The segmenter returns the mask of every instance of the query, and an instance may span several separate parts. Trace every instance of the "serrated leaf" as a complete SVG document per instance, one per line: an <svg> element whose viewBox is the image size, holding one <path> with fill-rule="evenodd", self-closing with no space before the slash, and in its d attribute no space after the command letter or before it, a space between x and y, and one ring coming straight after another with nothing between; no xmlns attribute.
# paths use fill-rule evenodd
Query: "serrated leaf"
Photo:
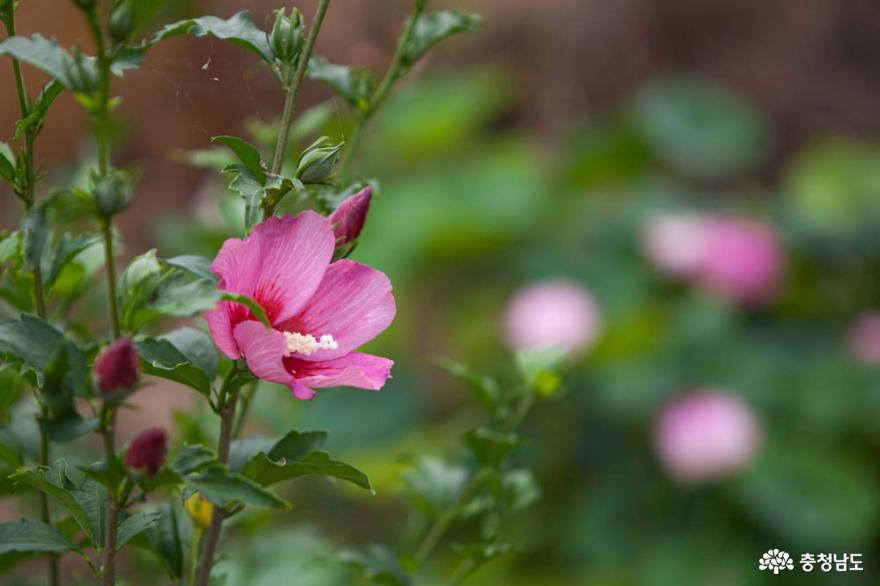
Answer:
<svg viewBox="0 0 880 586"><path fill-rule="evenodd" d="M259 151L252 145L240 138L226 135L212 137L212 142L218 142L228 147L238 158L241 162L251 173L258 182L263 186L266 182L266 169Z"/></svg>
<svg viewBox="0 0 880 586"><path fill-rule="evenodd" d="M74 59L66 50L59 46L55 40L49 39L35 33L31 38L15 36L5 39L0 45L0 54L15 58L41 70L70 89L75 84L70 74L74 66Z"/></svg>
<svg viewBox="0 0 880 586"><path fill-rule="evenodd" d="M483 19L480 15L453 10L447 10L420 15L416 21L412 36L405 49L404 60L405 65L412 65L417 61L435 45L445 39L462 32L475 32L481 29L483 25Z"/></svg>
<svg viewBox="0 0 880 586"><path fill-rule="evenodd" d="M174 471L182 475L190 474L208 465L216 460L214 453L200 445L184 445L178 454L172 461L169 467Z"/></svg>
<svg viewBox="0 0 880 586"><path fill-rule="evenodd" d="M212 279L219 282L219 278L215 275L211 269L212 260L208 258L196 255L181 255L163 260L167 264L185 270L199 277L210 280Z"/></svg>
<svg viewBox="0 0 880 586"><path fill-rule="evenodd" d="M264 453L259 453L250 460L243 470L243 475L263 486L267 486L282 481L308 475L312 475L336 478L350 482L364 489L372 491L372 487L368 478L364 473L350 465L339 461L332 460L329 453L316 450L297 460L293 461L284 460L276 461L271 459Z"/></svg>
<svg viewBox="0 0 880 586"><path fill-rule="evenodd" d="M319 447L326 441L328 434L322 431L310 432L302 432L292 431L280 438L253 437L232 442L229 458L229 468L234 472L240 472L253 457L262 452L276 462L290 462L298 460Z"/></svg>
<svg viewBox="0 0 880 586"><path fill-rule="evenodd" d="M247 11L242 11L225 20L214 16L206 16L182 21L168 25L156 33L153 43L178 35L187 34L198 37L203 37L208 35L235 43L255 53L270 65L274 62L274 54L268 41L267 34L256 26L251 20Z"/></svg>
<svg viewBox="0 0 880 586"><path fill-rule="evenodd" d="M190 387L209 397L213 381L217 374L218 360L213 344L207 335L191 328L182 328L172 332L161 338L145 338L137 342L144 373L175 381Z"/></svg>
<svg viewBox="0 0 880 586"><path fill-rule="evenodd" d="M314 56L309 60L308 74L311 79L322 81L328 85L352 106L362 111L369 110L369 101L375 89L375 79L369 69L353 68L347 66L333 64L319 56Z"/></svg>
<svg viewBox="0 0 880 586"><path fill-rule="evenodd" d="M42 129L44 121L49 109L56 99L64 91L64 86L59 80L52 80L44 87L32 105L28 116L16 122L16 138L22 137L29 128L35 128L35 136Z"/></svg>
<svg viewBox="0 0 880 586"><path fill-rule="evenodd" d="M62 346L66 347L68 364L63 376L64 388L72 394L88 397L88 367L81 351L60 332L38 317L23 313L19 319L0 321L0 354L5 354L21 362L24 369L35 372L41 385L45 379L46 371L52 360Z"/></svg>
<svg viewBox="0 0 880 586"><path fill-rule="evenodd" d="M102 236L95 234L76 234L64 233L52 249L48 255L44 255L42 260L45 290L50 290L61 273L62 269L80 253L88 247L102 243Z"/></svg>
<svg viewBox="0 0 880 586"><path fill-rule="evenodd" d="M17 471L9 477L14 481L21 482L47 494L65 507L93 543L97 544L96 528L92 526L92 521L84 508L74 494L63 486L65 477L57 471L47 468L31 468Z"/></svg>
<svg viewBox="0 0 880 586"><path fill-rule="evenodd" d="M225 466L219 464L210 466L198 474L187 477L186 481L188 486L200 492L203 497L217 506L225 507L233 503L238 503L266 508L289 508L288 503L251 480L241 475L229 472Z"/></svg>
<svg viewBox="0 0 880 586"><path fill-rule="evenodd" d="M24 518L14 521L0 523L0 554L11 552L52 552L57 553L80 549L57 530L49 525L35 520Z"/></svg>
<svg viewBox="0 0 880 586"><path fill-rule="evenodd" d="M156 524L147 529L145 534L153 549L165 566L171 577L180 577L183 572L183 547L180 532L180 526L177 509L169 501L160 505L160 516Z"/></svg>
<svg viewBox="0 0 880 586"><path fill-rule="evenodd" d="M121 549L126 543L139 534L156 525L162 513L156 512L139 512L132 515L120 523L117 530L117 551Z"/></svg>

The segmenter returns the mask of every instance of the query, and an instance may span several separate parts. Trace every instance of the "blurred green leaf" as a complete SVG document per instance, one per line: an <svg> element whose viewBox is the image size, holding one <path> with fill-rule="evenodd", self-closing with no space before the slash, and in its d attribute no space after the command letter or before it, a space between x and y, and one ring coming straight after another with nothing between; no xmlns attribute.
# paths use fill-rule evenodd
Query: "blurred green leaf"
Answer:
<svg viewBox="0 0 880 586"><path fill-rule="evenodd" d="M159 518L155 524L145 530L145 534L151 546L163 563L171 577L180 577L183 572L183 548L180 530L179 512L171 501L159 504Z"/></svg>
<svg viewBox="0 0 880 586"><path fill-rule="evenodd" d="M16 122L16 139L22 136L30 129L34 129L34 134L37 135L42 128L49 109L56 99L64 90L64 86L59 80L53 80L46 84L31 106L28 116Z"/></svg>
<svg viewBox="0 0 880 586"><path fill-rule="evenodd" d="M303 476L310 475L336 478L350 482L364 489L372 491L372 487L368 478L364 473L350 465L343 462L332 460L329 453L315 450L310 452L301 458L292 461L282 457L277 460L271 458L262 452L253 457L244 468L243 475L252 479L260 485L267 486L282 481Z"/></svg>
<svg viewBox="0 0 880 586"><path fill-rule="evenodd" d="M441 511L453 505L458 499L467 481L468 473L464 467L448 464L439 459L431 458L421 458L416 461L414 468L407 473L405 477L407 486L417 504L426 511L432 512Z"/></svg>
<svg viewBox="0 0 880 586"><path fill-rule="evenodd" d="M238 503L266 508L289 508L288 504L277 496L242 475L231 473L222 465L212 465L196 474L187 477L186 482L188 486L200 492L204 498L216 505L224 507L234 503Z"/></svg>
<svg viewBox="0 0 880 586"><path fill-rule="evenodd" d="M259 151L252 145L240 138L226 135L212 137L212 142L218 142L227 146L238 158L241 162L262 186L266 181L266 169Z"/></svg>
<svg viewBox="0 0 880 586"><path fill-rule="evenodd" d="M58 45L56 41L44 37L39 34L34 34L31 38L18 36L8 38L0 43L0 55L12 57L35 67L57 80L69 89L77 86L71 74L74 68L74 59L69 53Z"/></svg>
<svg viewBox="0 0 880 586"><path fill-rule="evenodd" d="M472 370L465 364L444 358L435 359L435 364L453 376L473 392L476 397L490 412L494 412L497 407L500 396L500 391L497 383L493 378L479 375Z"/></svg>
<svg viewBox="0 0 880 586"><path fill-rule="evenodd" d="M339 560L354 571L365 583L389 586L409 586L412 582L396 555L385 546L374 544L362 550L343 550L338 555Z"/></svg>
<svg viewBox="0 0 880 586"><path fill-rule="evenodd" d="M332 64L324 58L316 55L309 60L308 73L310 78L324 82L328 85L351 106L364 113L371 107L369 101L375 89L375 78L370 70L361 68L352 68L347 66Z"/></svg>
<svg viewBox="0 0 880 586"><path fill-rule="evenodd" d="M15 158L10 148L6 143L0 141L0 177L11 186L15 186L17 182L16 179L16 170Z"/></svg>
<svg viewBox="0 0 880 586"><path fill-rule="evenodd" d="M514 433L502 433L483 427L469 430L463 435L465 443L478 462L483 466L490 468L496 468L500 466L511 452L523 443L523 438Z"/></svg>
<svg viewBox="0 0 880 586"><path fill-rule="evenodd" d="M281 438L252 437L233 441L230 448L229 463L230 470L234 472L241 472L252 458L261 452L267 455L270 459L281 462L288 461L296 461L322 445L326 441L328 434L323 431L303 432L291 431Z"/></svg>
<svg viewBox="0 0 880 586"><path fill-rule="evenodd" d="M47 291L51 289L60 275L64 267L85 249L101 243L102 239L101 235L84 233L73 235L69 233L64 233L51 249L48 255L43 255L42 263L43 267L44 285Z"/></svg>
<svg viewBox="0 0 880 586"><path fill-rule="evenodd" d="M18 520L0 523L0 553L4 554L10 552L54 552L58 553L79 549L58 531L49 525L35 520L22 518Z"/></svg>
<svg viewBox="0 0 880 586"><path fill-rule="evenodd" d="M723 178L749 171L761 162L768 149L767 131L759 112L724 87L700 78L673 77L658 82L641 93L634 104L633 113L636 128L651 147L656 157L682 171L711 178Z"/></svg>
<svg viewBox="0 0 880 586"><path fill-rule="evenodd" d="M119 524L117 531L117 552L133 538L143 532L155 526L158 522L161 516L161 512L137 512L127 518Z"/></svg>
<svg viewBox="0 0 880 586"><path fill-rule="evenodd" d="M172 338L170 334L161 338L145 338L137 342L144 373L175 381L190 387L209 397L211 393L213 379L216 375L217 365L217 357L215 352L211 364L210 353L215 351L212 341L204 333L188 328L182 328L190 332ZM207 361L207 368L213 368L213 371L205 371Z"/></svg>
<svg viewBox="0 0 880 586"><path fill-rule="evenodd" d="M412 36L405 48L403 61L405 65L412 65L422 57L435 45L441 41L461 32L475 32L481 29L483 25L483 18L476 14L463 12L455 10L447 10L430 13L423 13L418 17L414 27Z"/></svg>
<svg viewBox="0 0 880 586"><path fill-rule="evenodd" d="M198 471L216 460L215 454L201 445L184 445L178 454L171 462L169 467L176 472L183 475Z"/></svg>

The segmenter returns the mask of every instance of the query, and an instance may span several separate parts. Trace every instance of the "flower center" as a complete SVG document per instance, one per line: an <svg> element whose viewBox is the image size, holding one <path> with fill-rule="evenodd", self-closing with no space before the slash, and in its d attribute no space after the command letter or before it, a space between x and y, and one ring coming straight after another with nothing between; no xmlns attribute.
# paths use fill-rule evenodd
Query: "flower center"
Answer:
<svg viewBox="0 0 880 586"><path fill-rule="evenodd" d="M286 332L285 330L284 334L286 341L286 356L296 353L304 355L309 355L320 349L334 350L338 348L338 344L330 334L321 335L319 339L310 334L303 334L296 332Z"/></svg>

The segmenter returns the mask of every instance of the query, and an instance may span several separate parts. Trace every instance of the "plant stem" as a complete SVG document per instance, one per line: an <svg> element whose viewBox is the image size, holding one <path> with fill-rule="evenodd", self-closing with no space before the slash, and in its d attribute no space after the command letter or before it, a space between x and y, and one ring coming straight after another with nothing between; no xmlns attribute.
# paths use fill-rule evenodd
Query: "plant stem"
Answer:
<svg viewBox="0 0 880 586"><path fill-rule="evenodd" d="M25 183L22 195L26 211L30 211L35 201L35 155L34 151L35 133L29 126L24 132L25 150ZM21 65L18 59L12 57L12 65L20 111L23 120L29 115L31 107L25 84ZM35 304L38 316L45 320L47 316L43 278L40 263L36 262L32 270ZM50 458L50 448L48 435L40 425L40 436L39 466L47 466ZM48 561L49 585L58 586L59 579L58 556L50 553ZM16 36L14 8L11 2L7 4L4 23L9 37ZM39 501L41 521L51 526L51 518L47 494L40 490ZM44 419L47 414L46 406L41 406L41 413Z"/></svg>
<svg viewBox="0 0 880 586"><path fill-rule="evenodd" d="M457 586L463 583L473 570L475 567L475 563L473 559L469 557L462 560L461 563L457 566L450 579L450 586Z"/></svg>
<svg viewBox="0 0 880 586"><path fill-rule="evenodd" d="M238 365L236 364L225 377L219 393L221 424L218 442L218 461L222 464L228 463L229 450L231 441L238 395L238 389L231 389L233 381L238 373ZM224 511L218 506L214 506L211 523L206 536L205 549L199 570L198 586L208 586L210 581L210 575L218 544L224 518Z"/></svg>
<svg viewBox="0 0 880 586"><path fill-rule="evenodd" d="M271 173L277 175L281 170L291 124L295 101L301 82L304 77L313 49L325 15L331 0L321 0L311 25L307 39L303 49L299 56L296 70L291 80L285 79L285 88L286 93L281 125L278 135L271 169ZM289 72L285 70L285 78Z"/></svg>
<svg viewBox="0 0 880 586"><path fill-rule="evenodd" d="M254 396L257 390L258 385L258 381L253 381L241 394L241 408L235 421L232 434L233 439L237 439L239 437L246 419Z"/></svg>
<svg viewBox="0 0 880 586"><path fill-rule="evenodd" d="M416 1L412 16L408 21L403 33L398 42L394 56L385 75L370 100L368 106L358 119L352 132L340 164L339 174L342 178L346 177L353 160L354 155L366 125L388 96L394 84L404 73L404 60L406 53L406 49L410 42L415 29L415 25L425 7L425 2Z"/></svg>
<svg viewBox="0 0 880 586"><path fill-rule="evenodd" d="M110 64L96 8L88 12L88 23L94 39L96 49L99 78L97 105L92 114L98 154L98 171L100 177L106 177L110 172L109 136ZM117 500L117 495L109 491L106 504L107 512L106 517L105 540L103 551L102 584L106 586L115 586L116 580L117 524L120 508L125 505ZM113 339L119 339L121 332L117 303L115 258L113 248L112 221L109 217L103 223L103 233L105 260L107 275L111 330ZM108 465L115 457L115 434L116 406L105 402L106 418L101 431L103 436L105 456Z"/></svg>

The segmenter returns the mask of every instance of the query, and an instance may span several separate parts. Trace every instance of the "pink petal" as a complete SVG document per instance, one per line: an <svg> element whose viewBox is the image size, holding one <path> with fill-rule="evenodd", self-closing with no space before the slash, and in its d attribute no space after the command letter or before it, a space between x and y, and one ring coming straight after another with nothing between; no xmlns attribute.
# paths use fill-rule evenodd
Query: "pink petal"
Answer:
<svg viewBox="0 0 880 586"><path fill-rule="evenodd" d="M335 237L328 220L315 212L305 211L295 217L271 218L257 225L250 236L244 240L232 239L225 241L211 268L221 279L219 287L225 290L254 297L265 310L272 323L284 321L300 311L319 286L333 254ZM235 322L231 320L230 325L235 328ZM218 327L224 325L217 320Z"/></svg>
<svg viewBox="0 0 880 586"><path fill-rule="evenodd" d="M298 381L294 381L290 386L294 397L300 400L310 400L316 396L316 392L312 389L303 384Z"/></svg>
<svg viewBox="0 0 880 586"><path fill-rule="evenodd" d="M372 390L378 390L382 388L389 377L393 361L386 358L368 354L354 352L342 357L332 360L320 362L309 362L292 358L285 359L285 365L292 369L298 383L309 387L320 388L339 386L350 386Z"/></svg>
<svg viewBox="0 0 880 586"><path fill-rule="evenodd" d="M259 378L270 381L283 384L290 384L294 382L292 374L285 368L284 359L284 354L286 350L286 343L284 335L276 330L269 330L259 321L248 320L240 323L234 329L235 341L242 352L251 371Z"/></svg>
<svg viewBox="0 0 880 586"><path fill-rule="evenodd" d="M241 352L235 340L233 329L234 325L242 321L237 314L241 312L241 305L222 301L215 308L210 310L205 313L205 317L207 321L211 335L214 341L223 353L230 358L234 360L241 357Z"/></svg>
<svg viewBox="0 0 880 586"><path fill-rule="evenodd" d="M292 319L278 326L281 330L310 334L317 338L330 333L338 344L337 350L318 350L308 355L297 355L299 359L310 362L331 360L348 354L373 338L386 329L392 321L396 312L395 301L391 291L391 283L385 274L365 265L349 260L340 260L329 266L319 287L302 312Z"/></svg>

